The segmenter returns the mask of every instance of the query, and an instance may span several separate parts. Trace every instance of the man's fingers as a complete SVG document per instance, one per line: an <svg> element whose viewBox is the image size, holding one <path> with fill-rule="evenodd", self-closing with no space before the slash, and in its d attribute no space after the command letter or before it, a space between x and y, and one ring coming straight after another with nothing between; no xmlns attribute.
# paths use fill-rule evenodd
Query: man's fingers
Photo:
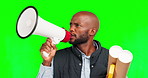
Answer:
<svg viewBox="0 0 148 78"><path fill-rule="evenodd" d="M47 56L43 55L48 53L49 54L52 52L50 52L46 49L42 49L41 51L41 55L45 57ZM44 53L45 52L47 53Z"/></svg>
<svg viewBox="0 0 148 78"><path fill-rule="evenodd" d="M57 45L51 44L52 47L55 51L57 49L56 46Z"/></svg>
<svg viewBox="0 0 148 78"><path fill-rule="evenodd" d="M52 43L52 41L49 37L46 41Z"/></svg>
<svg viewBox="0 0 148 78"><path fill-rule="evenodd" d="M52 47L50 42L48 40L46 43L47 46Z"/></svg>
<svg viewBox="0 0 148 78"><path fill-rule="evenodd" d="M47 49L49 52L51 49L52 48L50 43L48 42L47 42L43 44L42 45L41 49Z"/></svg>
<svg viewBox="0 0 148 78"><path fill-rule="evenodd" d="M52 45L52 40L48 38L44 44L42 44L42 46L40 50L40 52L43 58L46 59L47 59L46 56L47 58L49 53L50 55L48 56L53 57L55 54L56 50L57 50L55 45L53 43ZM47 53L48 53L48 54L47 55Z"/></svg>
<svg viewBox="0 0 148 78"><path fill-rule="evenodd" d="M57 47L55 45L48 41L47 40L47 44L51 50L56 49L55 47Z"/></svg>
<svg viewBox="0 0 148 78"><path fill-rule="evenodd" d="M45 52L44 51L48 53L50 52L46 49L42 49L44 50L41 52Z"/></svg>

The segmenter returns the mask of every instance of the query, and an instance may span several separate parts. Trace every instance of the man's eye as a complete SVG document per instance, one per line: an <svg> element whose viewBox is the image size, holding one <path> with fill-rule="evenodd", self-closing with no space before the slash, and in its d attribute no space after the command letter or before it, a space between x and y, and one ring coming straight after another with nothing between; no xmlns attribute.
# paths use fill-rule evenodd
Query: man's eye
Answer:
<svg viewBox="0 0 148 78"><path fill-rule="evenodd" d="M76 27L79 27L81 25L77 24L76 23Z"/></svg>

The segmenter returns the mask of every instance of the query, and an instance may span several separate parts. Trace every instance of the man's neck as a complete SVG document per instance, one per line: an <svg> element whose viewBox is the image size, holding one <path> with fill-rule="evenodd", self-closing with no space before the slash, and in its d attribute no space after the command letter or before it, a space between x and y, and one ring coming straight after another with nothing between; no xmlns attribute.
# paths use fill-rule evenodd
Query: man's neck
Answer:
<svg viewBox="0 0 148 78"><path fill-rule="evenodd" d="M81 50L86 56L91 56L91 55L96 49L94 45L93 40L91 41L89 41L85 43L77 45L77 48Z"/></svg>

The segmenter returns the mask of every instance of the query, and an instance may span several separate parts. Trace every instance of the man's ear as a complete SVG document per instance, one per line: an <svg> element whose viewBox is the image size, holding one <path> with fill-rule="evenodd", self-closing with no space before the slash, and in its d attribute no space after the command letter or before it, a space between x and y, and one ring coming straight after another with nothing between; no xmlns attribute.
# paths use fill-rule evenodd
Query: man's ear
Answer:
<svg viewBox="0 0 148 78"><path fill-rule="evenodd" d="M97 31L96 28L91 28L89 31L89 35L94 36L95 35Z"/></svg>

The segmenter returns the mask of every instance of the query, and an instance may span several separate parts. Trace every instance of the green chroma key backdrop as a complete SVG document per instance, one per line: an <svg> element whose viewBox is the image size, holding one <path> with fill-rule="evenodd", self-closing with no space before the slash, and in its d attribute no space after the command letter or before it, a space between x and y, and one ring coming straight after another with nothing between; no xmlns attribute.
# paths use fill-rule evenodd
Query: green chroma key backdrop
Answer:
<svg viewBox="0 0 148 78"><path fill-rule="evenodd" d="M43 42L44 43L46 39L47 38L43 37L34 35L26 39L22 39L17 36L16 29L16 22L18 18L19 15L24 8L28 6L35 6L37 9L40 17L54 24L69 30L70 26L69 25L71 18L74 14L80 11L88 11L92 12L97 15L101 22L100 29L95 37L95 39L100 41L102 46L108 49L112 46L114 45L118 45L122 47L123 49L131 51L134 57L129 69L128 74L127 73L128 78L147 78L148 63L147 59L148 53L147 49L148 45L148 1L146 0L122 0L124 1L118 0L83 0L30 0L4 0L0 1L0 36L0 56L0 78L34 78L37 76L40 65L42 63L42 59L40 55L39 50ZM62 43L62 42L56 46L58 47L56 48L60 49L71 46L69 43Z"/></svg>

